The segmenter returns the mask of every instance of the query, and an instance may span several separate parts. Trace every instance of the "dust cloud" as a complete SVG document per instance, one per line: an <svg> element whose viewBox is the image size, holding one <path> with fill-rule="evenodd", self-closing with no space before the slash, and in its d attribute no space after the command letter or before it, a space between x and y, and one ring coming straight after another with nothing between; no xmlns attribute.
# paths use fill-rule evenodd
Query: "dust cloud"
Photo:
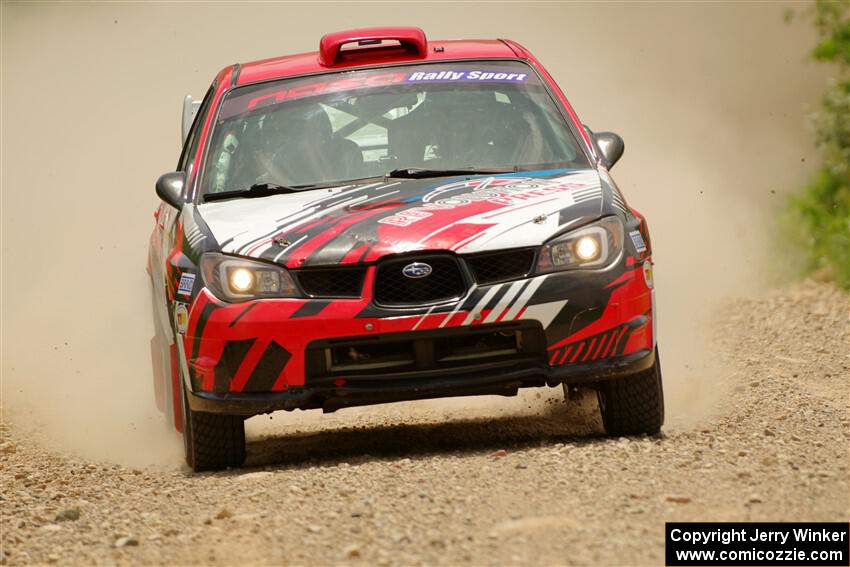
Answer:
<svg viewBox="0 0 850 567"><path fill-rule="evenodd" d="M354 27L405 24L421 26L431 38L510 37L529 47L554 75L585 122L596 130L615 130L625 137L628 151L613 172L630 203L649 218L655 250L660 339L668 402L668 427L690 427L715 404L724 376L707 341L707 323L718 300L759 287L765 262L784 251L769 249L765 227L786 191L796 188L812 171L811 137L801 116L815 103L825 83L823 71L804 60L813 39L807 25L783 25L784 4L409 3L401 11L393 4L89 3L2 3L2 417L52 445L98 460L136 465L172 465L180 462L181 444L154 407L148 343L152 330L145 256L156 200L152 182L177 162L180 103L184 94L202 95L216 71L226 64L315 49L322 33ZM474 408L524 412L536 398L530 393L521 400L454 400L425 406L446 409L446 419ZM284 424L320 418L304 413L285 417ZM391 412L413 411L422 405L394 406ZM334 423L345 420L348 409L331 418Z"/></svg>

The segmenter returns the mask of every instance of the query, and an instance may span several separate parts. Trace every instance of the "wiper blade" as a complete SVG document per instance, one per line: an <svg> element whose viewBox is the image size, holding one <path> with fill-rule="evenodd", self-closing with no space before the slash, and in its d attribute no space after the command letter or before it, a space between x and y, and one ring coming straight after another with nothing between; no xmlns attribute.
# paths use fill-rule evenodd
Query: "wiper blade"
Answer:
<svg viewBox="0 0 850 567"><path fill-rule="evenodd" d="M410 168L395 169L386 174L386 178L395 178L418 179L436 177L441 177L465 175L515 173L518 169L515 167L507 167L505 168L484 168L480 169L474 168L440 169Z"/></svg>
<svg viewBox="0 0 850 567"><path fill-rule="evenodd" d="M286 186L273 183L261 183L255 184L247 188L217 193L208 193L204 195L204 200L209 201L220 200L232 198L246 198L261 197L278 194L295 193L309 190L333 188L340 187L351 182L348 181L339 181L337 182L291 185ZM352 181L362 182L363 179L373 179L371 178L363 178Z"/></svg>
<svg viewBox="0 0 850 567"><path fill-rule="evenodd" d="M204 200L207 201L221 200L233 198L248 198L263 197L278 194L295 193L303 190L307 190L321 187L318 185L304 185L286 186L273 183L258 183L246 188L216 193L208 193L204 195Z"/></svg>

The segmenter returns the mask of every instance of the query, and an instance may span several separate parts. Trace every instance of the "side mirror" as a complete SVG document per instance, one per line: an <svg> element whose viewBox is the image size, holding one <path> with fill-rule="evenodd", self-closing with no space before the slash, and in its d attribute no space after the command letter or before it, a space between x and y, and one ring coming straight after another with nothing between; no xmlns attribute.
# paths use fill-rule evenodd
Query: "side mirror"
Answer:
<svg viewBox="0 0 850 567"><path fill-rule="evenodd" d="M183 197L183 192L185 181L185 172L169 172L160 176L156 183L156 193L164 202L180 210L186 201Z"/></svg>
<svg viewBox="0 0 850 567"><path fill-rule="evenodd" d="M624 153L624 140L618 134L611 132L595 132L592 136L601 154L602 160L605 166L610 169L614 166Z"/></svg>

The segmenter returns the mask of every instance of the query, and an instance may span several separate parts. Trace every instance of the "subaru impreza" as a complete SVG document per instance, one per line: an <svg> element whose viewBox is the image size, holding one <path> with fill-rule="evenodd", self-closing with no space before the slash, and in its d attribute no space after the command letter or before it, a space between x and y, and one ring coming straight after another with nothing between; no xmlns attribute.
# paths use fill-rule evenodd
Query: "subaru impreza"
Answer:
<svg viewBox="0 0 850 567"><path fill-rule="evenodd" d="M585 128L552 77L526 49L511 40L432 41L418 28L369 28L325 35L316 52L225 66L200 102L185 98L184 140L176 171L163 174L155 185L160 200L148 258L156 333L151 343L157 403L184 437L187 462L196 471L238 466L245 460L245 418L278 410L319 409L329 412L346 407L449 396L514 395L525 386L595 389L605 430L612 435L653 434L663 425L663 396L655 327L652 250L645 217L630 207L608 172L624 152L620 136Z"/></svg>

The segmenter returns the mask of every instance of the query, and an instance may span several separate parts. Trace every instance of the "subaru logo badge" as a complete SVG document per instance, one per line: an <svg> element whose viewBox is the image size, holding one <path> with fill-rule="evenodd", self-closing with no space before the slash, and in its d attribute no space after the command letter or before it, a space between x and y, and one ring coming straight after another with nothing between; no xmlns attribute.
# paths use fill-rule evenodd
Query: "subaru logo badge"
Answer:
<svg viewBox="0 0 850 567"><path fill-rule="evenodd" d="M405 266L402 271L403 275L408 278L417 279L426 277L432 273L432 267L428 264L419 262L415 262Z"/></svg>

